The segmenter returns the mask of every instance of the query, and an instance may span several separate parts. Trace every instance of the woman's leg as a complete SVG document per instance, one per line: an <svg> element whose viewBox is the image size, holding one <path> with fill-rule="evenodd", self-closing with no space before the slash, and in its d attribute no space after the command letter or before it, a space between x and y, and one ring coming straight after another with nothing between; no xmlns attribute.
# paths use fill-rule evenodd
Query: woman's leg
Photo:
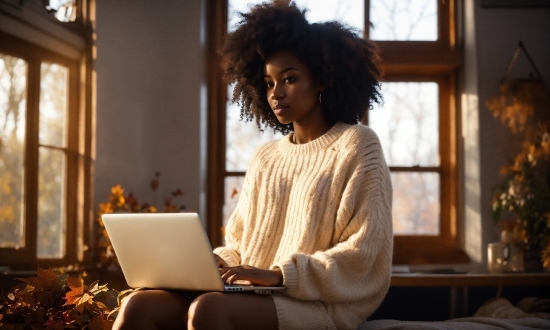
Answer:
<svg viewBox="0 0 550 330"><path fill-rule="evenodd" d="M210 292L201 295L194 300L189 309L188 329L277 329L278 325L276 309L275 305L271 296L247 293L230 293Z"/></svg>
<svg viewBox="0 0 550 330"><path fill-rule="evenodd" d="M124 299L120 310L112 328L115 329L185 329L187 322L187 313L190 304L197 294L186 292L182 293L158 290L146 290L142 291L137 291Z"/></svg>

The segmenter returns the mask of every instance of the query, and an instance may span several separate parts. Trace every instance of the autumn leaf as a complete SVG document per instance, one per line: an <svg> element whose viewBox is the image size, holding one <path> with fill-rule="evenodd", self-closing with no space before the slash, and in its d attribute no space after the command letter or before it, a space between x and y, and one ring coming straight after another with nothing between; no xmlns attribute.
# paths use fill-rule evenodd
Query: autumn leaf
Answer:
<svg viewBox="0 0 550 330"><path fill-rule="evenodd" d="M172 192L171 193L173 197L183 196L182 195L184 194L182 190L180 189L178 189Z"/></svg>
<svg viewBox="0 0 550 330"><path fill-rule="evenodd" d="M123 207L124 203L125 203L124 190L119 183L115 186L111 188L112 195L109 197L109 201L114 205L120 208Z"/></svg>
<svg viewBox="0 0 550 330"><path fill-rule="evenodd" d="M151 183L151 187L154 192L158 187L159 185L159 180L156 178L152 180Z"/></svg>
<svg viewBox="0 0 550 330"><path fill-rule="evenodd" d="M107 285L98 285L99 281L94 281L88 288L88 293L94 296L101 292L109 291L108 290Z"/></svg>
<svg viewBox="0 0 550 330"><path fill-rule="evenodd" d="M17 278L17 280L24 282L30 285L34 288L34 291L39 291L46 290L58 292L61 288L61 281L62 275L59 275L51 269L44 270L39 265L37 268L37 277L21 278Z"/></svg>
<svg viewBox="0 0 550 330"><path fill-rule="evenodd" d="M102 310L104 306L110 310L112 310L119 306L117 299L119 295L119 292L115 290L107 290L109 291L105 291L97 293L93 299L94 302L98 303L98 305Z"/></svg>
<svg viewBox="0 0 550 330"><path fill-rule="evenodd" d="M96 294L103 292L108 290L106 285L98 285L98 281L93 282L90 286L86 287L85 288L83 279L79 277L68 277L67 280L67 284L71 290L66 294L64 299L66 300L65 304L62 306L75 305L75 310L81 313L83 312L85 303L91 303Z"/></svg>
<svg viewBox="0 0 550 330"><path fill-rule="evenodd" d="M27 290L19 290L14 293L14 295L19 299L18 303L19 302L24 306L28 305L32 305L36 304L37 300L37 299L34 294L30 292ZM32 286L28 285L26 287L32 289Z"/></svg>
<svg viewBox="0 0 550 330"><path fill-rule="evenodd" d="M86 329L95 330L109 330L112 328L113 322L109 320L105 320L102 314L95 314L90 322L87 326Z"/></svg>
<svg viewBox="0 0 550 330"><path fill-rule="evenodd" d="M58 291L44 290L46 291L42 291L34 292L34 295L39 302L46 308L53 308L55 304L56 300L59 296L59 291Z"/></svg>
<svg viewBox="0 0 550 330"><path fill-rule="evenodd" d="M75 310L82 313L83 309L83 304L89 301L94 297L87 292L83 291L85 290L83 279L79 277L78 278L74 277L67 277L67 284L71 290L67 292L64 298L67 302L62 306L75 305Z"/></svg>
<svg viewBox="0 0 550 330"><path fill-rule="evenodd" d="M52 317L50 317L44 324L44 329L49 330L63 330L64 328L64 324L63 320Z"/></svg>
<svg viewBox="0 0 550 330"><path fill-rule="evenodd" d="M42 308L38 308L37 310L27 309L25 313L23 315L25 319L25 323L28 325L33 325L37 324L38 325L42 325L44 321L46 314L46 309Z"/></svg>
<svg viewBox="0 0 550 330"><path fill-rule="evenodd" d="M62 317L66 325L67 324L75 324L81 327L89 323L90 321L90 316L85 314L81 314L78 312L74 310L68 310L63 313Z"/></svg>
<svg viewBox="0 0 550 330"><path fill-rule="evenodd" d="M120 184L118 184L111 188L111 191L112 195L117 196L115 197L122 196L123 196L124 190Z"/></svg>

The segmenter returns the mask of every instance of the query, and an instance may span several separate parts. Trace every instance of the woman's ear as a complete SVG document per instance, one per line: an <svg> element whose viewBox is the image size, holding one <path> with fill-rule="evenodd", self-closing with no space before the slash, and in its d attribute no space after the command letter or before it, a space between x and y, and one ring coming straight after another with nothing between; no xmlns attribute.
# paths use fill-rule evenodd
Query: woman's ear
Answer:
<svg viewBox="0 0 550 330"><path fill-rule="evenodd" d="M320 93L324 92L327 88L327 84L322 82L319 82L318 85L318 92Z"/></svg>

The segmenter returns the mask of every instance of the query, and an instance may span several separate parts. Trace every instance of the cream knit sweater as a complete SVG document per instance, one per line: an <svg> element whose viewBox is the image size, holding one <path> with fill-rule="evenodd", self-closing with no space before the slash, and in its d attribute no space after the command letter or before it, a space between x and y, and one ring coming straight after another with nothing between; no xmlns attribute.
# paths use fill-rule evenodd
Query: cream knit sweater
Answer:
<svg viewBox="0 0 550 330"><path fill-rule="evenodd" d="M285 293L273 295L277 310L280 329L355 329L380 305L389 287L393 241L391 212L392 192L390 177L377 135L367 126L337 123L324 135L309 143L297 145L290 142L291 133L281 140L268 143L257 149L248 170L238 204L226 228L226 245L214 250L230 265L249 265L266 269L279 267L283 273Z"/></svg>

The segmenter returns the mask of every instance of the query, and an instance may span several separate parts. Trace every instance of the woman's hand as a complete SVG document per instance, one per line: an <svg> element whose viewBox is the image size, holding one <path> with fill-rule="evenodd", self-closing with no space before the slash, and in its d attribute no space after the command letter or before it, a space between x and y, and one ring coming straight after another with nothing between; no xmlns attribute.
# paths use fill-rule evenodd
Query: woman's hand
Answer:
<svg viewBox="0 0 550 330"><path fill-rule="evenodd" d="M263 269L245 265L246 266L226 267L220 268L220 272L225 283L232 284L238 281L248 281L251 285L268 286L280 286L283 282L283 278L281 270L278 268L271 270Z"/></svg>
<svg viewBox="0 0 550 330"><path fill-rule="evenodd" d="M214 253L214 255L218 268L221 269L229 266L225 260L218 255Z"/></svg>

